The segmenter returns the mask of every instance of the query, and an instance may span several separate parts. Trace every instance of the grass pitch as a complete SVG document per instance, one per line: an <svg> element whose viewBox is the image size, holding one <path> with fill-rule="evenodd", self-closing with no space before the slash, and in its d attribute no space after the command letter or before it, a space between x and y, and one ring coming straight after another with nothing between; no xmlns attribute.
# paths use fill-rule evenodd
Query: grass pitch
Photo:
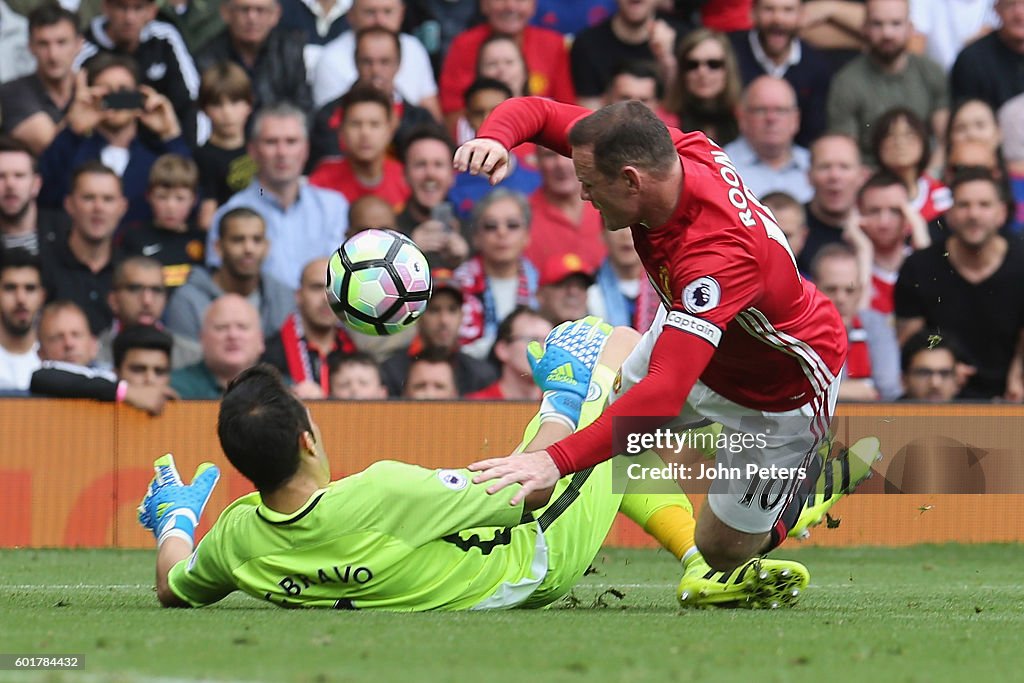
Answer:
<svg viewBox="0 0 1024 683"><path fill-rule="evenodd" d="M679 611L673 600L679 569L665 552L611 551L602 554L570 600L544 611L402 614L282 610L240 595L203 610L160 610L152 590L153 553L134 551L0 551L0 653L84 654L85 670L65 672L0 672L0 681L95 682L155 681L173 683L198 680L321 683L332 681L514 681L521 683L616 681L760 681L921 681L1020 680L1024 662L1024 583L1021 579L1021 545L962 546L952 545L893 549L789 549L779 555L808 564L813 581L797 609L780 611Z"/></svg>

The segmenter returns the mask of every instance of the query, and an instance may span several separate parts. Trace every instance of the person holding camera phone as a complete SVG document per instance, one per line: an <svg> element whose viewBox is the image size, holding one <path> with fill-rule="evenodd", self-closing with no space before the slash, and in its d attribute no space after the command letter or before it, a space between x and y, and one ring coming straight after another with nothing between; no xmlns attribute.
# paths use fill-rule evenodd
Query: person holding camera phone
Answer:
<svg viewBox="0 0 1024 683"><path fill-rule="evenodd" d="M462 263L469 254L469 245L461 233L461 227L447 195L454 182L454 172L450 161L454 147L440 126L422 126L410 132L404 142L402 156L406 181L412 193L402 213L397 216L397 225L400 231L410 236L425 254L432 268L444 268L453 269Z"/></svg>
<svg viewBox="0 0 1024 683"><path fill-rule="evenodd" d="M39 205L59 208L68 192L71 171L87 161L97 160L113 170L122 180L129 207L119 227L119 232L131 225L149 221L153 215L145 197L150 167L160 155L172 153L191 158L191 152L182 135L180 124L170 100L152 88L138 83L135 63L130 57L102 53L90 61L84 71L79 72L76 91L66 117L66 125L40 158L40 173L44 182L39 197Z"/></svg>

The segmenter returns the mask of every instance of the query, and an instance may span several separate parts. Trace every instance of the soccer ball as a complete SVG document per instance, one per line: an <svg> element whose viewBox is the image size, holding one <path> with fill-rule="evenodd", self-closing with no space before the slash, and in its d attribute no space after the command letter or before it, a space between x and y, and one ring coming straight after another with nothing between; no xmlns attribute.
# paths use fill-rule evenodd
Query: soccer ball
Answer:
<svg viewBox="0 0 1024 683"><path fill-rule="evenodd" d="M390 230L368 229L355 234L333 253L328 262L326 293L332 310L339 319L355 331L371 335L388 335L397 333L415 322L425 310L431 293L432 283L427 259L417 246L406 236Z"/></svg>

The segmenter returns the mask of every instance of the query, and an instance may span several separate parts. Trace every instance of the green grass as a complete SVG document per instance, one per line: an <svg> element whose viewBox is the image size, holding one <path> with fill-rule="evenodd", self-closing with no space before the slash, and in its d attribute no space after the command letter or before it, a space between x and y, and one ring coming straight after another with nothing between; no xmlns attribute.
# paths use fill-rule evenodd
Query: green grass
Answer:
<svg viewBox="0 0 1024 683"><path fill-rule="evenodd" d="M239 595L204 610L160 610L151 591L153 553L130 551L0 551L0 653L72 653L85 655L85 672L35 673L0 671L0 681L89 682L215 680L282 682L371 681L515 681L519 683L614 681L759 681L944 681L1019 680L1024 663L1024 584L1020 576L1022 547L1010 545L964 546L951 545L893 549L801 549L779 554L805 562L812 570L812 584L797 609L781 611L679 611L673 602L678 569L666 554L649 551L610 551L599 556L593 573L574 591L574 605L533 612L400 614L281 610Z"/></svg>

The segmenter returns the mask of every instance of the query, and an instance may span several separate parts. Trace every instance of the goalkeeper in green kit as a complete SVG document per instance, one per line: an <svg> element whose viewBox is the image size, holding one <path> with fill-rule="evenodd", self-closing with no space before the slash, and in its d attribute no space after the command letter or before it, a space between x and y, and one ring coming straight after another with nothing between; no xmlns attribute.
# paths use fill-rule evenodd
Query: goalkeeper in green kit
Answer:
<svg viewBox="0 0 1024 683"><path fill-rule="evenodd" d="M492 496L464 469L431 470L393 461L379 461L360 473L332 482L320 429L271 367L260 364L240 374L228 387L220 407L218 434L226 457L258 490L231 503L200 543L194 546L195 527L220 473L215 466L204 463L190 486L184 486L169 455L155 461L156 475L139 509L139 521L157 537L157 595L162 606L197 607L214 603L237 589L277 605L406 611L544 607L568 593L589 567L620 510L651 533L651 519L691 518L690 503L682 493L647 495L613 492L612 460L560 480L552 490L534 492L522 504L509 505L519 487L511 486ZM640 336L626 327L614 330L594 317L555 327L543 348L531 347L531 364L544 396L540 411L527 428L521 449L539 450L593 421L603 409L619 366ZM752 560L750 578L740 581L708 575L709 604L773 607L794 602L809 575L801 564L777 560ZM675 553L662 529L651 534Z"/></svg>

